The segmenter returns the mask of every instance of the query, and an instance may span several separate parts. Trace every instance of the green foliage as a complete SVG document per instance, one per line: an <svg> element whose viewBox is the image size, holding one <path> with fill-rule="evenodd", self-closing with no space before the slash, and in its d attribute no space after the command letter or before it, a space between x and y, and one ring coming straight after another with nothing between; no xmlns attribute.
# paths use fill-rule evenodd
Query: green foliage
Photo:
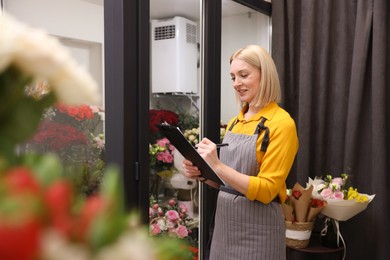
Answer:
<svg viewBox="0 0 390 260"><path fill-rule="evenodd" d="M31 77L29 77L13 67L10 67L0 74L0 98L1 102L0 107L0 171L3 170L10 165L14 165L17 161L17 155L15 149L16 145L25 141L35 133L41 118L43 111L55 102L55 98L54 94L47 95L39 100L33 98L25 95L25 88L31 81Z"/></svg>
<svg viewBox="0 0 390 260"><path fill-rule="evenodd" d="M199 119L198 115L193 115L186 113L181 112L181 113L178 114L179 118L178 127L183 131L187 129L199 128Z"/></svg>

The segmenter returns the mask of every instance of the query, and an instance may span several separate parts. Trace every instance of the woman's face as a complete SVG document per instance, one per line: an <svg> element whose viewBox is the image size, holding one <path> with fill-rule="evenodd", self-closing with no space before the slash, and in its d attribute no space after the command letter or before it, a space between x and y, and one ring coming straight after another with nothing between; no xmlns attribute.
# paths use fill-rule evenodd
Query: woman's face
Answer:
<svg viewBox="0 0 390 260"><path fill-rule="evenodd" d="M247 102L249 105L259 90L260 80L260 70L248 63L242 60L235 58L231 63L230 68L230 72L231 78L233 82L233 86L239 97L242 102Z"/></svg>

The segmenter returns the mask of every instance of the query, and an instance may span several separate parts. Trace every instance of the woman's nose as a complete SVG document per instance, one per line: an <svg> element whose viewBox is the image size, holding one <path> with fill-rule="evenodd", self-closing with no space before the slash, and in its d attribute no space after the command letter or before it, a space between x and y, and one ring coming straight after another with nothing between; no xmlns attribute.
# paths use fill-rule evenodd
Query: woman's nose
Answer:
<svg viewBox="0 0 390 260"><path fill-rule="evenodd" d="M236 79L235 77L234 83L234 87L237 87L241 85L242 84L240 79L237 77Z"/></svg>

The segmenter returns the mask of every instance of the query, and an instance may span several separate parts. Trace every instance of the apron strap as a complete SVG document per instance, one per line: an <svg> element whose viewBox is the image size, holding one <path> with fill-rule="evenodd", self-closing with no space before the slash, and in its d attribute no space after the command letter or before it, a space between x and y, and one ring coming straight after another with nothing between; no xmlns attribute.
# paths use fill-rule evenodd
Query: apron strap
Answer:
<svg viewBox="0 0 390 260"><path fill-rule="evenodd" d="M236 118L230 126L228 130L229 131L231 131L236 123L237 123L238 119L238 117L236 117Z"/></svg>
<svg viewBox="0 0 390 260"><path fill-rule="evenodd" d="M267 119L263 117L262 118L256 129L255 134L259 135L264 129L265 131L265 132L261 146L261 151L266 152L267 148L269 144L269 128L265 126L264 127L264 123Z"/></svg>

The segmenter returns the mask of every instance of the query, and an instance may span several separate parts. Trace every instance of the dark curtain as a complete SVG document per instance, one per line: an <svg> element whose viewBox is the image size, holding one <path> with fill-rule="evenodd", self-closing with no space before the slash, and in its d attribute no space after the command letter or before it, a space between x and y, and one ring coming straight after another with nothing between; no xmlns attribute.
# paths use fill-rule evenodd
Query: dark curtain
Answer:
<svg viewBox="0 0 390 260"><path fill-rule="evenodd" d="M386 0L272 0L272 53L280 76L284 98L282 104L295 120L297 124L300 145L296 160L288 179L288 187L292 187L295 181L305 185L309 177L322 176L326 174L339 175L344 172L350 174L352 183L361 193L376 194L375 198L368 206L366 210L347 221L340 223L341 232L345 240L347 250L346 259L390 259L390 213L389 182L390 168L390 121L390 52L387 47L390 46L390 3Z"/></svg>

